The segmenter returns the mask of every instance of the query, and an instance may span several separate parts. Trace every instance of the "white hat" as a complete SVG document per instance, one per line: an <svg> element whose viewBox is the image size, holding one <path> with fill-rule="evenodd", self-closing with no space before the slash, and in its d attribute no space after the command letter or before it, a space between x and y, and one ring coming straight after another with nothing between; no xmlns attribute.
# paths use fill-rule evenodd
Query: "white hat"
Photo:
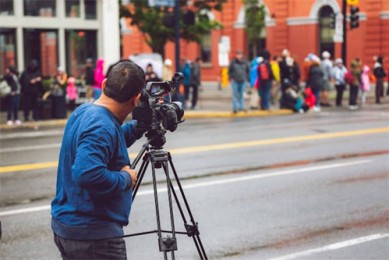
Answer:
<svg viewBox="0 0 389 260"><path fill-rule="evenodd" d="M343 64L343 60L341 58L337 58L335 61L336 64Z"/></svg>
<svg viewBox="0 0 389 260"><path fill-rule="evenodd" d="M331 56L331 55L328 51L324 51L322 54L322 57L325 58L330 58Z"/></svg>
<svg viewBox="0 0 389 260"><path fill-rule="evenodd" d="M286 49L285 48L282 52L282 56L285 56L283 57L288 56L289 56L289 51Z"/></svg>
<svg viewBox="0 0 389 260"><path fill-rule="evenodd" d="M166 64L164 65L171 66L172 65L172 61L170 59L166 59L164 63Z"/></svg>
<svg viewBox="0 0 389 260"><path fill-rule="evenodd" d="M57 71L62 72L64 72L65 71L63 67L61 66L60 65L57 69Z"/></svg>

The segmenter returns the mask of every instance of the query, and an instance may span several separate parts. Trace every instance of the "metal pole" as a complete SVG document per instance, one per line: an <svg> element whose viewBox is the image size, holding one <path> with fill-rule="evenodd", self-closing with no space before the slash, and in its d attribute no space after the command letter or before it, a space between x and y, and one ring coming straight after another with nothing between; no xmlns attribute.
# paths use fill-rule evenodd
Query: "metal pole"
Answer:
<svg viewBox="0 0 389 260"><path fill-rule="evenodd" d="M342 2L342 6L343 24L343 37L342 50L342 54L343 64L347 67L348 63L347 65L347 2L348 1L344 0Z"/></svg>
<svg viewBox="0 0 389 260"><path fill-rule="evenodd" d="M179 0L175 0L174 15L175 19L175 55L176 71L181 71L180 66L180 11Z"/></svg>

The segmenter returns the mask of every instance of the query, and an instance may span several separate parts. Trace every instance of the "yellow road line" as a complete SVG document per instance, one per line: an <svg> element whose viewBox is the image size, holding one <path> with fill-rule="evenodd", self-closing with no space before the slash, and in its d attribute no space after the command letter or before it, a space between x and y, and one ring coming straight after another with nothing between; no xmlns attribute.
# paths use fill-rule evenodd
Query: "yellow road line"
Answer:
<svg viewBox="0 0 389 260"><path fill-rule="evenodd" d="M258 146L275 144L286 143L315 140L320 140L340 138L356 136L375 134L385 133L389 132L389 127L385 127L381 128L374 128L370 129L349 131L330 133L316 134L311 135L288 137L251 141L230 143L214 145L198 146L179 148L170 150L171 154L179 155L180 154L186 154L193 153L214 151L231 149L235 149ZM37 163L27 164L8 166L4 166L0 167L0 173L16 172L19 171L36 170L49 168L53 168L57 167L58 163L56 162L46 162L44 163ZM131 153L130 156L131 158L135 158L136 154Z"/></svg>

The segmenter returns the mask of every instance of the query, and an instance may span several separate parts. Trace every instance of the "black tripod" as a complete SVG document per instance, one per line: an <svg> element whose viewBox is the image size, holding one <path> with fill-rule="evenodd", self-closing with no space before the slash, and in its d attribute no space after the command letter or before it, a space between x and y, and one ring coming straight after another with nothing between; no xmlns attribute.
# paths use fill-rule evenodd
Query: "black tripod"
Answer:
<svg viewBox="0 0 389 260"><path fill-rule="evenodd" d="M143 155L143 161L138 174L138 180L133 190L133 202L135 199L136 195L149 164L151 164L153 185L155 203L157 226L157 230L150 231L126 235L123 237L128 237L156 233L158 236L159 250L164 253L164 259L167 259L168 252L171 252L171 258L175 259L174 251L177 251L177 245L176 234L184 234L192 237L199 255L201 259L208 259L199 236L198 224L194 219L173 163L170 153L163 150L162 147L165 142L165 131L163 130L152 138L145 144L143 146L141 151L136 158L131 166L133 170ZM158 169L162 167L166 177L167 185L167 190L170 215L171 230L162 230L160 220L159 205L156 176L156 169ZM175 230L173 210L172 199L172 193L175 200L183 220L186 232L180 232ZM180 193L184 202L191 224L188 224L184 211L179 201L176 190L173 186L169 173L169 164L172 170ZM162 233L167 233L172 235L170 236L162 237Z"/></svg>

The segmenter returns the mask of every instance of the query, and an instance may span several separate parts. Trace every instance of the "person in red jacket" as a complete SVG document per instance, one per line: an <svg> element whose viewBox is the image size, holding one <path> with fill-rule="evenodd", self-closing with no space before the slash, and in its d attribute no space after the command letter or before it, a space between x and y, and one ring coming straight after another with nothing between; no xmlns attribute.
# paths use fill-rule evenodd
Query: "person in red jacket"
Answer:
<svg viewBox="0 0 389 260"><path fill-rule="evenodd" d="M314 107L316 102L316 98L314 94L313 93L311 88L306 88L304 92L304 97L305 97L304 101L306 105L310 108Z"/></svg>

